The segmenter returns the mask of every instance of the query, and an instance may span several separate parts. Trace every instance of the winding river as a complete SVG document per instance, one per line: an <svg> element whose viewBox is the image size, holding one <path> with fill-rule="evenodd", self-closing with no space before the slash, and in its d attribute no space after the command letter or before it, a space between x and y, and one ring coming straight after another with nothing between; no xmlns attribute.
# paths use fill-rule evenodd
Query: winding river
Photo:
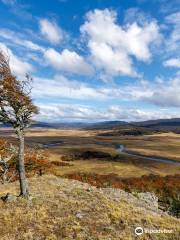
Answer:
<svg viewBox="0 0 180 240"><path fill-rule="evenodd" d="M174 160L167 159L159 157L149 157L132 151L128 150L126 150L125 146L122 144L118 144L116 147L116 148L119 153L123 153L129 156L132 156L140 158L144 160L154 161L163 163L167 164L171 164L175 165L180 166L180 162L178 162ZM54 141L44 144L43 145L44 148L46 148L58 146L63 144L65 142L61 140L62 141ZM104 145L104 143L98 143L96 144L100 144Z"/></svg>
<svg viewBox="0 0 180 240"><path fill-rule="evenodd" d="M155 161L164 163L168 164L172 164L180 166L180 162L178 162L174 160L167 159L158 157L150 157L137 153L132 151L126 150L125 146L121 144L120 144L118 145L117 146L117 151L120 153L124 153L129 156L132 156L141 158L145 160Z"/></svg>

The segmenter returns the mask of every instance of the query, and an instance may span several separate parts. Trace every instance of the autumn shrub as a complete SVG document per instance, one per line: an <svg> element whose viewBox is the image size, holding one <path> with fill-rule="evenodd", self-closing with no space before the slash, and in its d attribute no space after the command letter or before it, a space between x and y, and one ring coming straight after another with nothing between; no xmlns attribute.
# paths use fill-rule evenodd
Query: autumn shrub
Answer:
<svg viewBox="0 0 180 240"><path fill-rule="evenodd" d="M32 148L27 147L25 150L25 166L27 173L27 177L33 176L35 174L39 173L39 171L41 171L45 172L47 168L48 169L49 169L51 164L50 163L48 160L48 154L43 150L36 147ZM7 162L8 166L8 171L7 176L11 176L14 171L16 170L17 166L18 149L15 150L17 151L14 151L9 161ZM2 157L10 155L12 151L11 150L12 147L17 148L11 144L7 141L0 139L0 157ZM11 180L12 181L14 181L18 179L18 175L17 172ZM1 172L1 167L0 170Z"/></svg>

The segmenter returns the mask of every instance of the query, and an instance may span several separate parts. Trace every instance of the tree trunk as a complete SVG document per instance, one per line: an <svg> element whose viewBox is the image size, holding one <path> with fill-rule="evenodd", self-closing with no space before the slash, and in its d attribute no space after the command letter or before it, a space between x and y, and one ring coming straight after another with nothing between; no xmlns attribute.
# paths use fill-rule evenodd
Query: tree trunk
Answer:
<svg viewBox="0 0 180 240"><path fill-rule="evenodd" d="M18 130L19 144L19 151L18 162L18 166L17 164L19 174L20 188L20 196L27 198L28 198L29 194L28 185L25 173L24 156L24 134L23 130Z"/></svg>

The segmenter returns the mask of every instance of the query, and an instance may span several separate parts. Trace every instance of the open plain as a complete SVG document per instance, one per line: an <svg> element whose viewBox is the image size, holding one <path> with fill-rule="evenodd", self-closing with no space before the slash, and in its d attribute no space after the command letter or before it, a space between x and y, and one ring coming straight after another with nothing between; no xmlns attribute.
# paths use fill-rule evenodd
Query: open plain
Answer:
<svg viewBox="0 0 180 240"><path fill-rule="evenodd" d="M180 160L180 135L173 133L162 133L149 135L135 136L101 136L108 131L102 130L65 129L47 129L39 128L35 129L29 129L26 133L26 146L35 146L43 149L49 156L48 161L59 161L61 162L65 160L72 163L68 166L55 167L54 172L58 175L63 175L68 173L79 172L105 174L116 174L122 177L139 177L143 175L153 174L157 174L162 176L176 174L180 174L180 166L174 164L170 164L154 161L147 160L139 157L129 156L124 153L119 153L115 147L119 144L123 144L126 148L126 149L146 156L150 156L169 159L175 162ZM16 142L15 136L12 130L2 129L1 128L0 133L1 138L6 138L13 142ZM84 160L84 153L89 154ZM97 154L93 154L94 151ZM99 156L103 154L105 156Z"/></svg>

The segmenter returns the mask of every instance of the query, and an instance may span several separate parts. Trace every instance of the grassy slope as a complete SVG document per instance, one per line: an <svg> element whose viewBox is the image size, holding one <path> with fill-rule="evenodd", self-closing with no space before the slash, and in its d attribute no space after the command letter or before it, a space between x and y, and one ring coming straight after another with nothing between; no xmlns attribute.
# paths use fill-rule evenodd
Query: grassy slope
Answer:
<svg viewBox="0 0 180 240"><path fill-rule="evenodd" d="M145 208L138 208L124 200L114 200L103 194L98 190L94 189L88 185L79 182L67 180L48 175L42 177L29 179L31 188L34 198L29 202L19 199L15 202L5 203L0 202L1 213L0 216L0 239L3 240L42 240L46 239L49 240L73 239L86 240L105 240L109 239L118 240L127 240L136 239L134 233L134 228L137 226L153 229L173 229L173 234L146 234L138 238L144 240L169 239L177 240L179 236L178 232L179 220L169 216L151 212L151 211ZM1 186L0 191L0 195L10 192L17 193L18 183L13 183L6 186Z"/></svg>

